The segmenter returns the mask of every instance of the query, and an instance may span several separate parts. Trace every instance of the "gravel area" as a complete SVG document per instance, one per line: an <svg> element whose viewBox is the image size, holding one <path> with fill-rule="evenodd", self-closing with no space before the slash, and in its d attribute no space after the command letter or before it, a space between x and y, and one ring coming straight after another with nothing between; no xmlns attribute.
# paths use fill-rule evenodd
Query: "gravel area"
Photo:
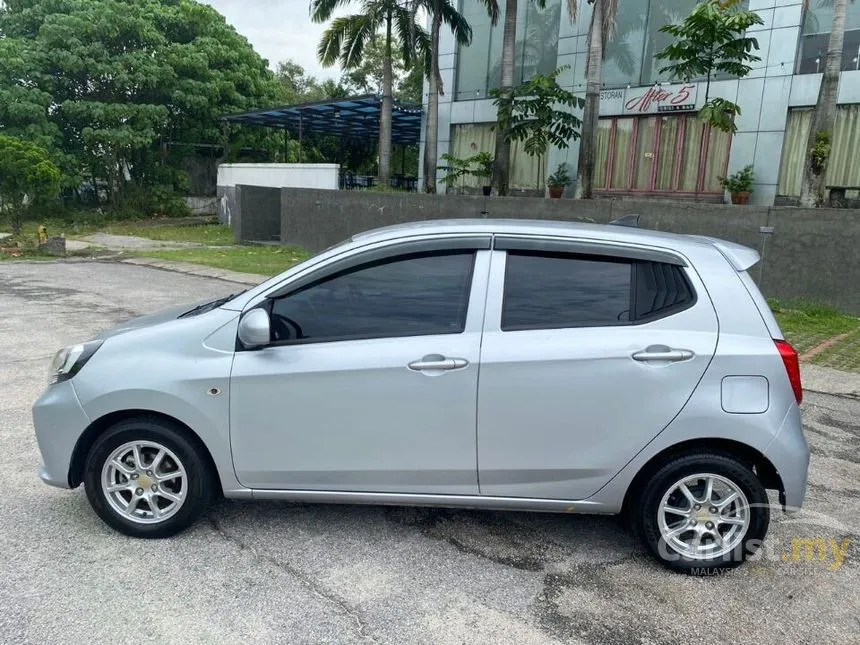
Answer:
<svg viewBox="0 0 860 645"><path fill-rule="evenodd" d="M111 531L91 512L82 490L64 491L44 486L35 475L40 460L32 428L29 407L44 389L48 362L53 351L131 317L175 304L236 291L237 284L128 264L96 262L9 262L0 264L0 492L0 644L147 643L339 644L365 643L446 645L576 643L600 645L658 645L699 642L781 645L788 643L858 644L860 632L860 400L810 392L802 410L813 453L807 505L796 517L775 513L763 557L719 578L696 578L670 573L654 563L615 518L424 509L221 501L190 531L169 540L140 542ZM814 545L809 560L799 539L824 540L823 559Z"/></svg>

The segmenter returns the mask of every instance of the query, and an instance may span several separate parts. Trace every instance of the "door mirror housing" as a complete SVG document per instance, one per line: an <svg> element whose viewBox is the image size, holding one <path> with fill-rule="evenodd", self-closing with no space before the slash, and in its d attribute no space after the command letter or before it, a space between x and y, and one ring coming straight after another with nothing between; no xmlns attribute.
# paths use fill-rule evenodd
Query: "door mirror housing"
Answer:
<svg viewBox="0 0 860 645"><path fill-rule="evenodd" d="M248 349L258 348L269 344L271 337L269 314L264 309L256 308L244 315L240 321L238 327L238 337L244 347Z"/></svg>

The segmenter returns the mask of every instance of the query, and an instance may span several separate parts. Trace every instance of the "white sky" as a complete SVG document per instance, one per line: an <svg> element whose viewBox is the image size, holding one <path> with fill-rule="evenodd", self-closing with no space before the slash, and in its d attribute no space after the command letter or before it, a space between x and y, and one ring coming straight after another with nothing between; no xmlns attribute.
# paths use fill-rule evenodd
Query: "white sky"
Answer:
<svg viewBox="0 0 860 645"><path fill-rule="evenodd" d="M319 78L340 78L339 67L323 68L316 58L317 45L327 25L313 23L309 16L309 0L200 0L216 9L239 33L247 38L258 53L269 62L269 66L274 69L278 62L290 58L303 66L307 72ZM348 13L357 9L357 5L341 13Z"/></svg>

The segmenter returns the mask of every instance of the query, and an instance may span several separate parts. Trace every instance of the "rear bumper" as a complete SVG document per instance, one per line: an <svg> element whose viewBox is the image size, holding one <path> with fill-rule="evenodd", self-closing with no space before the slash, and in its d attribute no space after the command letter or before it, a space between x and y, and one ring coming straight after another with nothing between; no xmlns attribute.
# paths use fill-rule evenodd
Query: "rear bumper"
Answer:
<svg viewBox="0 0 860 645"><path fill-rule="evenodd" d="M80 404L71 381L65 381L48 388L34 404L32 410L34 427L43 462L39 470L39 478L48 485L64 488L70 488L69 471L72 456L78 439L91 422Z"/></svg>
<svg viewBox="0 0 860 645"><path fill-rule="evenodd" d="M799 407L794 403L789 409L777 434L765 450L765 455L775 467L781 479L783 486L783 494L781 498L784 510L788 512L799 510L802 505L806 491L810 453L806 439L803 432Z"/></svg>

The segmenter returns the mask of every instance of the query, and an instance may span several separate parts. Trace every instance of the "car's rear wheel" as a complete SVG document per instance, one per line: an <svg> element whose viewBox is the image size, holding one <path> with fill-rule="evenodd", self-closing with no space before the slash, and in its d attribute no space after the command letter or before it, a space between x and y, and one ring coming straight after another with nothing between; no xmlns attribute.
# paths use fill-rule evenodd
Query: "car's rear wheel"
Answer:
<svg viewBox="0 0 860 645"><path fill-rule="evenodd" d="M184 529L196 520L208 504L212 493L211 480L204 460L195 446L173 424L155 417L124 420L113 426L99 437L90 451L85 466L84 480L86 492L91 505L100 518L116 530L135 537L154 538L168 537Z"/></svg>
<svg viewBox="0 0 860 645"><path fill-rule="evenodd" d="M767 493L755 473L745 464L728 454L694 453L675 458L660 469L649 479L634 503L633 515L638 532L648 548L664 565L674 570L703 575L712 574L740 564L759 549L767 531L770 517Z"/></svg>

